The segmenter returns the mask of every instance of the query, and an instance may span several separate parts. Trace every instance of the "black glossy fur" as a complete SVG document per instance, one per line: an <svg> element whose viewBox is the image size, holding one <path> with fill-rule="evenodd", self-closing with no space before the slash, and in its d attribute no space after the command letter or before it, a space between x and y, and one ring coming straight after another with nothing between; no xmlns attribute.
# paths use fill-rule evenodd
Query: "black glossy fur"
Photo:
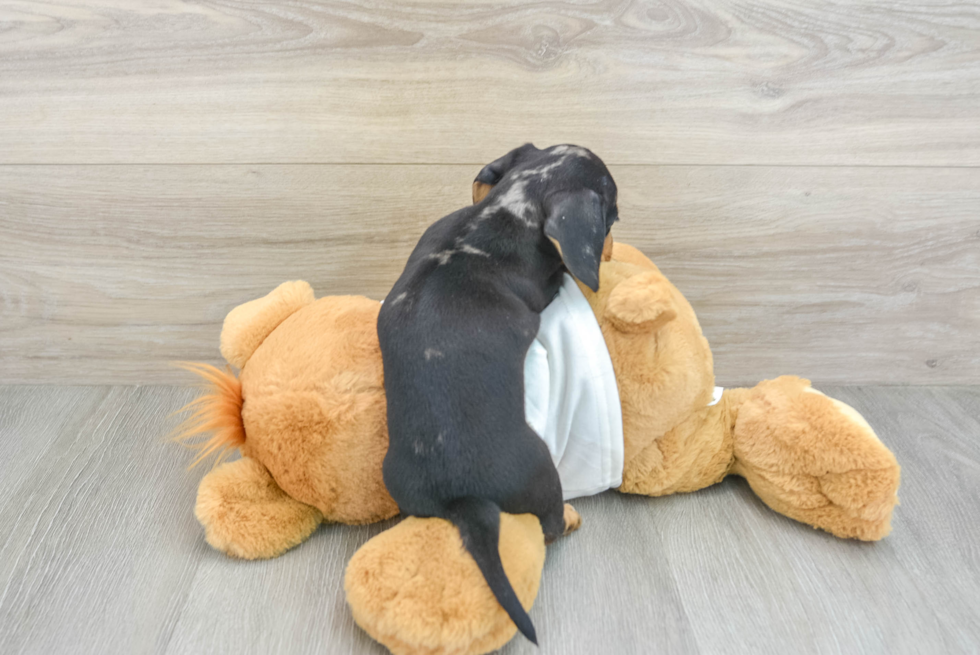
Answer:
<svg viewBox="0 0 980 655"><path fill-rule="evenodd" d="M547 447L525 422L523 373L526 353L538 330L539 314L557 294L566 267L586 285L596 289L602 244L617 216L615 185L603 162L586 150L569 145L540 150L528 143L482 169L476 180L494 186L485 199L442 218L427 229L381 308L377 324L383 360L390 444L383 468L385 484L404 516L440 517L452 521L501 605L526 637L537 644L534 628L503 571L498 552L500 511L536 514L548 541L554 540L564 531L562 486Z"/></svg>

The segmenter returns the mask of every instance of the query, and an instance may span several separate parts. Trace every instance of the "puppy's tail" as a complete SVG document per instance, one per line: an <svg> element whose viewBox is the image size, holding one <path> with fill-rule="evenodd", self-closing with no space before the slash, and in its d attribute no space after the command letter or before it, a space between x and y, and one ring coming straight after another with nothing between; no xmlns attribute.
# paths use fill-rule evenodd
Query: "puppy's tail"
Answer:
<svg viewBox="0 0 980 655"><path fill-rule="evenodd" d="M449 505L446 517L459 529L464 546L474 559L495 597L522 634L537 646L535 627L521 604L504 570L499 552L500 516L500 508L492 501L471 497L458 499Z"/></svg>
<svg viewBox="0 0 980 655"><path fill-rule="evenodd" d="M175 413L191 413L175 430L172 438L197 451L197 456L188 468L192 468L211 455L217 453L219 461L230 451L240 447L245 443L245 431L241 413L243 404L242 387L240 382L230 370L222 370L210 365L201 363L180 362L176 365L201 377L202 394Z"/></svg>

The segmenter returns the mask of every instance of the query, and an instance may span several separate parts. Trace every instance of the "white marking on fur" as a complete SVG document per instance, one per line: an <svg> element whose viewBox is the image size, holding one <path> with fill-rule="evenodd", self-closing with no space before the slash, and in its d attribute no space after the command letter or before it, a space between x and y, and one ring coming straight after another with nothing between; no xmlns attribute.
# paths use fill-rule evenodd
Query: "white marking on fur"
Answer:
<svg viewBox="0 0 980 655"><path fill-rule="evenodd" d="M390 301L392 305L399 303L407 297L407 293L406 292L402 292Z"/></svg>
<svg viewBox="0 0 980 655"><path fill-rule="evenodd" d="M516 173L515 178L521 180L539 177L546 180L550 171L555 168L558 162L552 162L551 164L543 165L536 168L527 169Z"/></svg>
<svg viewBox="0 0 980 655"><path fill-rule="evenodd" d="M480 215L480 219L486 219L499 209L503 209L516 216L528 227L534 226L530 214L534 204L528 200L525 193L526 182L517 179L507 189L484 208Z"/></svg>
<svg viewBox="0 0 980 655"><path fill-rule="evenodd" d="M448 263L453 255L458 254L464 254L481 256L486 257L490 257L489 253L483 251L462 242L462 239L457 239L456 244L459 249L450 249L428 255L427 258L438 260L440 266Z"/></svg>
<svg viewBox="0 0 980 655"><path fill-rule="evenodd" d="M564 164L570 155L565 155L560 158L547 164L542 165L536 168L533 168L518 172L515 177L518 179L527 179L537 177L545 181L550 177L550 172Z"/></svg>
<svg viewBox="0 0 980 655"><path fill-rule="evenodd" d="M490 254L467 244L462 244L460 248L460 252L467 254L481 256L486 257L490 257Z"/></svg>
<svg viewBox="0 0 980 655"><path fill-rule="evenodd" d="M444 265L448 263L451 257L456 251L452 250L446 250L441 252L428 255L428 259L435 259L439 261L439 266Z"/></svg>
<svg viewBox="0 0 980 655"><path fill-rule="evenodd" d="M428 348L424 350L424 355L426 362L434 358L440 358L444 357L444 353L436 349L432 348Z"/></svg>
<svg viewBox="0 0 980 655"><path fill-rule="evenodd" d="M527 198L525 193L526 183L522 182L516 182L500 196L497 201L500 207L520 218L526 225L530 226L531 224L527 215L532 207L532 203Z"/></svg>
<svg viewBox="0 0 980 655"><path fill-rule="evenodd" d="M568 154L584 158L590 158L591 156L588 150L582 147L566 145L562 145L554 148L551 152L555 154Z"/></svg>

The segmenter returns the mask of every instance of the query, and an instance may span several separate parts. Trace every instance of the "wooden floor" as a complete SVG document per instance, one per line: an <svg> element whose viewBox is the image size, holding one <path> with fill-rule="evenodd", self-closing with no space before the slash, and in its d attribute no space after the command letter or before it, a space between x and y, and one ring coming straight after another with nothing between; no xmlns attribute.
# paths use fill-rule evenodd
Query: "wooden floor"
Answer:
<svg viewBox="0 0 980 655"><path fill-rule="evenodd" d="M656 499L607 494L575 503L584 518L583 529L549 548L540 594L532 612L544 654L649 653L977 653L980 642L980 387L825 387L865 415L904 466L893 535L875 545L839 540L770 512L738 478L694 494ZM363 527L323 526L309 541L278 559L256 563L231 560L207 547L191 511L201 471L185 472L190 453L161 439L171 425L167 416L192 396L188 390L172 387L85 387L0 386L0 652L7 654L200 653L385 653L355 626L343 599L342 574L346 562L360 545L391 523ZM504 648L503 653L538 653L519 638Z"/></svg>

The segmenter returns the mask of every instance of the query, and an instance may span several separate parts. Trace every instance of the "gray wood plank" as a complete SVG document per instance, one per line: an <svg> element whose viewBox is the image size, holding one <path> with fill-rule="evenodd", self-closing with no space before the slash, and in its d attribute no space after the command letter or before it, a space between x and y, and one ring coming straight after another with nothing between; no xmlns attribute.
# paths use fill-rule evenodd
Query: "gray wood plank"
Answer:
<svg viewBox="0 0 980 655"><path fill-rule="evenodd" d="M609 493L575 502L584 519L582 530L550 547L541 589L533 614L544 653L827 653L972 653L980 642L980 621L975 610L980 589L980 387L824 387L863 413L904 467L893 535L876 544L842 541L772 513L739 478L693 494L654 499ZM0 445L10 460L2 472L29 471L6 487L0 517L4 530L0 569L0 651L15 653L323 653L384 653L353 622L343 599L342 572L347 560L363 542L392 523L360 527L324 526L305 544L278 559L261 563L230 560L208 548L192 515L194 491L202 471L184 472L188 454L158 438L168 426L166 415L190 397L188 390L165 387L64 388L0 386ZM510 654L539 652L527 643L516 639L501 651Z"/></svg>
<svg viewBox="0 0 980 655"><path fill-rule="evenodd" d="M0 392L0 417L16 406L29 406L25 421L0 421L0 444L19 443L12 466L28 470L15 491L3 496L0 518L3 534L0 568L0 653L131 653L164 652L201 558L208 552L192 514L195 489L186 482L180 449L162 439L168 428L165 416L193 395L186 389L160 387L75 389L54 387L3 388ZM33 439L53 433L53 438Z"/></svg>
<svg viewBox="0 0 980 655"><path fill-rule="evenodd" d="M11 383L175 383L187 377L167 364L180 359L216 361L221 320L233 306L264 294L286 279L310 280L319 295L358 293L381 299L386 294L422 231L434 220L469 202L470 183L478 168L466 166L301 166L0 167L0 381ZM621 216L614 237L642 248L689 298L713 347L717 378L725 385L791 373L835 383L972 383L980 370L980 239L976 217L980 201L980 169L613 166L621 192Z"/></svg>
<svg viewBox="0 0 980 655"><path fill-rule="evenodd" d="M215 551L209 551L202 559L166 651L170 655L190 655L198 653L279 653L314 655L321 653L385 653L389 652L356 626L346 604L343 589L344 570L349 559L363 543L395 522L389 522L370 526L324 526L300 547L274 560L249 562L230 559Z"/></svg>
<svg viewBox="0 0 980 655"><path fill-rule="evenodd" d="M66 387L58 392L47 394L46 402L39 402L37 389L33 387L9 387L4 389L0 403L0 498L8 498L26 483L33 482L35 477L52 464L46 456L63 433L71 433L80 429L82 424L102 405L106 391L97 387ZM7 559L0 556L0 566Z"/></svg>
<svg viewBox="0 0 980 655"><path fill-rule="evenodd" d="M298 0L290 4L161 0L148 7L118 0L7 1L0 13L0 163L197 163L292 162L481 163L528 139L549 144L570 141L593 147L614 163L980 165L980 11L976 2L854 0L846 3L704 0L663 3L614 1L529 3L513 0L491 3L383 0Z"/></svg>

